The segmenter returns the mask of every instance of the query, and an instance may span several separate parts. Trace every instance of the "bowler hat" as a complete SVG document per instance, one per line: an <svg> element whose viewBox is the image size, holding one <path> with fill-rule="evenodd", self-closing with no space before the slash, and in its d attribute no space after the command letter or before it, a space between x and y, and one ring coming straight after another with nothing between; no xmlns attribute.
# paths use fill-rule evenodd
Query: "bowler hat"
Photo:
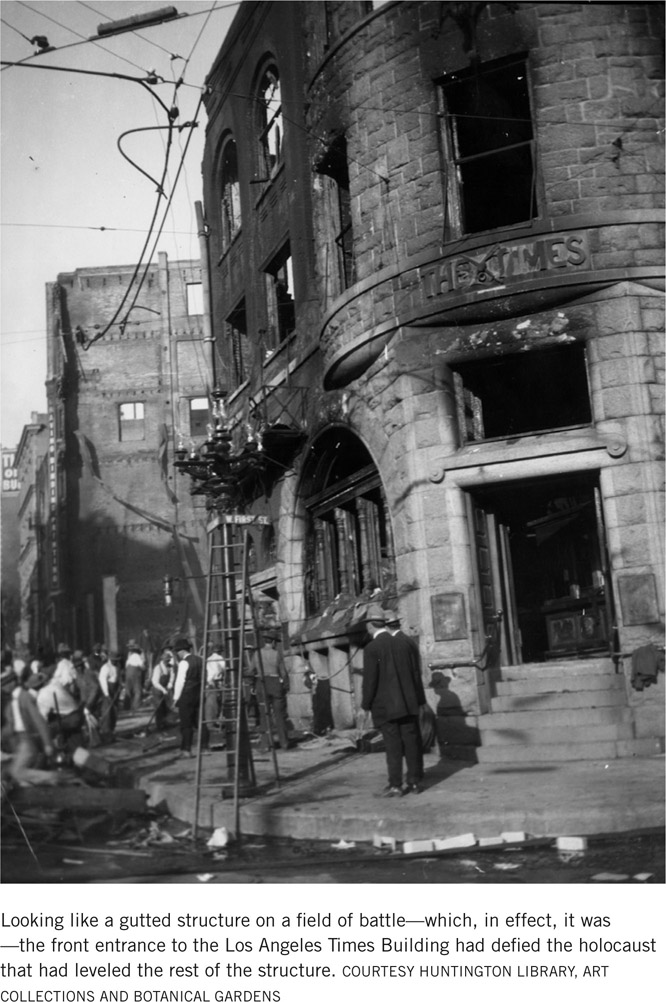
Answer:
<svg viewBox="0 0 666 1002"><path fill-rule="evenodd" d="M178 651L181 650L191 650L192 646L189 640L185 638L179 638L174 644L174 650Z"/></svg>
<svg viewBox="0 0 666 1002"><path fill-rule="evenodd" d="M359 621L363 623L368 622L375 622L385 624L387 621L387 612L377 603L369 603L366 610L362 615Z"/></svg>
<svg viewBox="0 0 666 1002"><path fill-rule="evenodd" d="M71 646L67 643L59 643L57 649L57 653L62 655L71 653Z"/></svg>

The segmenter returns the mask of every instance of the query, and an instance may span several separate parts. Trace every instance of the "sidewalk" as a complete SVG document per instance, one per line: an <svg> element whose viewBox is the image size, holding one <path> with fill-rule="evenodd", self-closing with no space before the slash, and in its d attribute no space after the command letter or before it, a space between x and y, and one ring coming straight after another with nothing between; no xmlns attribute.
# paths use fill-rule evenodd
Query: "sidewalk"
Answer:
<svg viewBox="0 0 666 1002"><path fill-rule="evenodd" d="M243 833L319 840L371 842L377 835L404 841L446 839L472 834L478 838L498 837L507 832L523 832L528 836L595 835L664 827L664 755L576 763L480 764L442 760L436 750L425 757L424 793L388 799L381 795L386 783L385 757L382 752L360 753L354 750L351 737L341 733L331 738L312 738L287 751L277 751L280 784L276 786L272 756L252 750L258 786L255 795L241 800L240 821ZM130 777L132 785L146 791L150 806L164 805L172 816L190 824L194 821L196 759L178 759L176 732L161 740L154 734L122 740L99 751ZM225 751L214 751L202 757L202 783L198 823L202 828L235 827L233 799L222 797L222 785L228 781Z"/></svg>

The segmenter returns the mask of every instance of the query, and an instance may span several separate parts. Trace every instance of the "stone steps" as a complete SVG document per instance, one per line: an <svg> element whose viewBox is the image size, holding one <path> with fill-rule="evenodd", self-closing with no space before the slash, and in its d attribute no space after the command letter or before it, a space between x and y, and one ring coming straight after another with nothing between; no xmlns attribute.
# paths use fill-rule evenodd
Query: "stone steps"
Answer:
<svg viewBox="0 0 666 1002"><path fill-rule="evenodd" d="M623 676L616 673L609 658L572 659L531 665L504 666L492 681L495 694L491 699L491 712L477 719L481 745L477 750L477 761L489 763L512 763L595 760L654 754L654 741L636 739L632 712L628 706Z"/></svg>
<svg viewBox="0 0 666 1002"><path fill-rule="evenodd" d="M632 757L647 757L659 754L658 742L653 738L606 740L607 741L577 742L570 744L552 744L492 746L483 746L476 749L476 759L479 763L520 767L541 762L575 762Z"/></svg>
<svg viewBox="0 0 666 1002"><path fill-rule="evenodd" d="M586 727L601 724L625 723L631 719L631 710L625 705L599 707L581 706L574 708L511 710L495 712L481 716L478 721L478 726L482 734L495 730L513 730L517 732L533 730L537 732L549 727L560 726L568 726L584 734Z"/></svg>
<svg viewBox="0 0 666 1002"><path fill-rule="evenodd" d="M572 692L562 692L546 691L517 696L494 696L491 701L493 715L500 712L536 712L598 708L610 706L626 706L626 696L623 689L615 689L587 690Z"/></svg>
<svg viewBox="0 0 666 1002"><path fill-rule="evenodd" d="M537 745L574 745L580 741L583 732L586 744L603 741L630 740L634 737L633 724L628 713L627 720L590 724L581 731L580 727L565 724L530 729L518 730L507 727L506 729L499 728L483 730L482 739L484 748L514 746L517 740L523 745L533 748Z"/></svg>
<svg viewBox="0 0 666 1002"><path fill-rule="evenodd" d="M515 696L525 696L547 691L560 692L569 692L599 690L625 690L625 682L623 676L614 674L610 675L599 674L590 676L572 675L564 678L560 675L551 675L535 679L528 679L517 681L503 681L495 683L495 692L498 697Z"/></svg>

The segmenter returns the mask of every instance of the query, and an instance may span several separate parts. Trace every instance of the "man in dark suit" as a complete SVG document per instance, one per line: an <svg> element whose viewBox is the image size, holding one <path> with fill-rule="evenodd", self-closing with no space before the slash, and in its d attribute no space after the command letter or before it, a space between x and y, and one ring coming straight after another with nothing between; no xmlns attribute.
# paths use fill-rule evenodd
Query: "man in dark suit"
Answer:
<svg viewBox="0 0 666 1002"><path fill-rule="evenodd" d="M384 740L388 774L388 786L384 795L394 797L408 792L421 793L422 760L419 727L419 709L426 701L415 648L406 638L393 638L386 628L386 612L377 604L370 604L366 614L366 628L371 638L363 653L362 710L371 712L374 725L380 729ZM406 763L406 787L402 786L403 756Z"/></svg>
<svg viewBox="0 0 666 1002"><path fill-rule="evenodd" d="M202 659L192 652L192 645L188 639L182 638L175 642L174 647L178 660L176 678L174 688L174 705L178 708L181 739L180 758L191 758L193 737L199 723L199 711L201 703ZM206 748L208 733L205 723L202 726L201 745Z"/></svg>

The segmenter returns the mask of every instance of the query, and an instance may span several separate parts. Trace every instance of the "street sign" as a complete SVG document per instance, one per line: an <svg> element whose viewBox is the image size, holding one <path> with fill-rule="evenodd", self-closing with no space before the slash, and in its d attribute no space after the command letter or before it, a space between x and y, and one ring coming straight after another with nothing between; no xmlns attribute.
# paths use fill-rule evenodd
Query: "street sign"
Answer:
<svg viewBox="0 0 666 1002"><path fill-rule="evenodd" d="M236 513L225 513L215 517L207 526L207 531L210 532L222 524L245 525L257 525L266 526L271 524L270 517L259 515L251 515Z"/></svg>

